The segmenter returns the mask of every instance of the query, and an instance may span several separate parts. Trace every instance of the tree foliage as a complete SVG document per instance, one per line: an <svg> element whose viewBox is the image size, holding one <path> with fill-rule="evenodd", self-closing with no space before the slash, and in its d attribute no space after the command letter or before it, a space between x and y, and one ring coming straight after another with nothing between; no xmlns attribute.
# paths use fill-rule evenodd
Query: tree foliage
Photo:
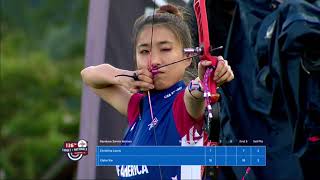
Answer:
<svg viewBox="0 0 320 180"><path fill-rule="evenodd" d="M80 71L83 65L88 0L73 0L69 1L59 0L1 0L0 71L1 78L0 89L0 141L2 142L0 158L0 178L12 178L17 179L24 178L33 179L41 177L50 166L62 155L61 149L64 141L71 140L77 140L80 115L80 99L82 83L80 77Z"/></svg>

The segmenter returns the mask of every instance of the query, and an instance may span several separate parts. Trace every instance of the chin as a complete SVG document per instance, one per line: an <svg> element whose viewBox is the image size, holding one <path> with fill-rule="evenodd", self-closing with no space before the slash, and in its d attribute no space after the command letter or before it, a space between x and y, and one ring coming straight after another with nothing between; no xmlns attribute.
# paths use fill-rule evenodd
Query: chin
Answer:
<svg viewBox="0 0 320 180"><path fill-rule="evenodd" d="M168 82L160 80L156 80L158 81L154 81L155 89L156 90L164 90L170 87L176 83L177 82Z"/></svg>

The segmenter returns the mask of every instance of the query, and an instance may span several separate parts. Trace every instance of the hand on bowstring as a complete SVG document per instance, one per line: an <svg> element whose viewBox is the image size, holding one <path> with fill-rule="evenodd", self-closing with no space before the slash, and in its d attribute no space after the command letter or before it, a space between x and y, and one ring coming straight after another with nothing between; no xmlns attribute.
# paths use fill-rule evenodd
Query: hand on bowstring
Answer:
<svg viewBox="0 0 320 180"><path fill-rule="evenodd" d="M154 89L153 81L152 77L152 73L146 69L138 69L140 70L132 71L128 71L124 74L122 74L115 76L120 85L121 85L126 88L126 89L132 93L136 93L140 91L147 91L153 89Z"/></svg>

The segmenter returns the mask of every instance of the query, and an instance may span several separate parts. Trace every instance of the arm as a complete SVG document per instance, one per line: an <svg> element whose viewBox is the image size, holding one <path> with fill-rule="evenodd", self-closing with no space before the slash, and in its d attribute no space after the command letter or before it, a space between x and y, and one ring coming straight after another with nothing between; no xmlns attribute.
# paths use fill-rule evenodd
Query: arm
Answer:
<svg viewBox="0 0 320 180"><path fill-rule="evenodd" d="M128 105L129 101L131 97L132 93L137 92L137 90L141 88L148 89L153 89L152 80L153 79L149 79L150 75L147 70L130 71L116 68L108 64L102 64L100 65L87 67L81 71L81 75L83 80L93 91L95 93L119 112L127 117ZM135 72L138 75L139 81L134 81L134 79L129 77L122 76L114 77L119 74L132 76Z"/></svg>
<svg viewBox="0 0 320 180"><path fill-rule="evenodd" d="M190 82L188 86L185 90L184 96L184 100L186 107L187 110L191 117L195 118L193 119L198 119L202 116L205 109L205 103L203 95L203 92L202 92L198 90L194 90L190 91L190 87L189 89L190 83L194 83L196 85L201 83L199 77L198 77L192 82Z"/></svg>

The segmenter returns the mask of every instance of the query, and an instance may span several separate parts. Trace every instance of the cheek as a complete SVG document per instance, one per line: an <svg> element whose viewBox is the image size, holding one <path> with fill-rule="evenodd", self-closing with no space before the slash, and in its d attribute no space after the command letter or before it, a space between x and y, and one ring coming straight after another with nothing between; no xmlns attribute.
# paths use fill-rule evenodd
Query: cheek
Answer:
<svg viewBox="0 0 320 180"><path fill-rule="evenodd" d="M180 62L174 65L173 65L172 69L174 72L175 73L178 75L184 74L185 70L187 66L187 65L186 61L182 61L184 62ZM178 57L179 59L177 60L182 59L184 58L180 56Z"/></svg>
<svg viewBox="0 0 320 180"><path fill-rule="evenodd" d="M171 69L170 70L167 75L167 79L166 79L168 83L172 83L173 84L178 81L182 79L183 79L184 74L185 70L184 67L180 66L177 66Z"/></svg>
<svg viewBox="0 0 320 180"><path fill-rule="evenodd" d="M139 60L136 60L137 68L140 69L143 67L143 66Z"/></svg>
<svg viewBox="0 0 320 180"><path fill-rule="evenodd" d="M141 57L137 55L136 58L136 62L138 69L145 68L148 66L147 61L146 61Z"/></svg>

